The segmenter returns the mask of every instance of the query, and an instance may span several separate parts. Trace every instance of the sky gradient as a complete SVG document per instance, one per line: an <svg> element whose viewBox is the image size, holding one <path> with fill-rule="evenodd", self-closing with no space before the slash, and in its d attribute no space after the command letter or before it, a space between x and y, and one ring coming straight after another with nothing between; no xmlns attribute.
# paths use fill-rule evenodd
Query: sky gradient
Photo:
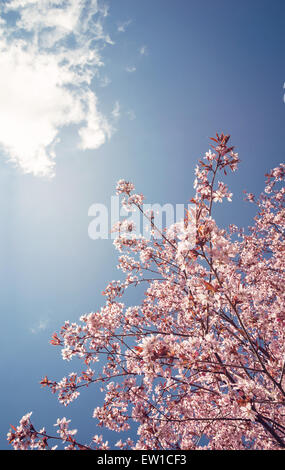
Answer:
<svg viewBox="0 0 285 470"><path fill-rule="evenodd" d="M6 438L10 423L16 424L25 413L33 411L34 425L51 429L57 418L65 416L72 419L72 428L78 428L80 440L86 443L98 430L92 417L93 409L103 400L100 394L90 389L66 409L57 403L56 397L40 387L39 382L43 376L58 379L76 369L77 364L62 361L59 349L49 345L51 334L60 328L65 320L77 321L82 314L97 310L103 303L102 291L109 281L118 277L116 266L117 255L111 240L92 240L88 237L89 207L96 202L109 206L117 181L122 178L132 181L149 203L186 203L193 195L194 169L197 161L209 148L209 138L217 132L229 133L241 159L240 170L225 180L233 194L233 202L215 206L214 215L221 225L233 224L248 227L254 214L253 207L244 201L243 189L260 194L264 185L264 174L284 160L284 32L285 4L283 0L198 0L162 0L56 1L0 0L0 206L1 222L0 239L1 315L1 410L0 449L9 448ZM104 432L111 444L121 437ZM136 293L129 293L129 303L136 301Z"/></svg>

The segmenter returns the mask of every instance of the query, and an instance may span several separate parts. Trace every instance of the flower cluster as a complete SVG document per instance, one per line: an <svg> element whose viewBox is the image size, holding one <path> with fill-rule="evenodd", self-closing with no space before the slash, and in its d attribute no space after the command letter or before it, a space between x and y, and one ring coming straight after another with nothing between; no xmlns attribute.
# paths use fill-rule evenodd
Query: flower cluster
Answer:
<svg viewBox="0 0 285 470"><path fill-rule="evenodd" d="M42 379L41 384L57 394L61 403L67 405L78 396L81 389L100 384L105 395L104 405L94 407L93 416L99 425L118 432L130 430L133 421L138 424L137 440L117 441L118 448L145 449L285 449L285 342L284 241L285 229L284 186L285 166L281 165L267 174L266 190L258 199L250 192L246 198L256 205L257 213L253 225L247 233L232 225L228 230L219 228L213 218L213 203L231 199L232 194L217 175L236 170L239 159L229 141L229 135L217 134L211 148L199 162L194 183L196 194L191 200L196 208L182 222L174 225L164 232L159 240L154 237L148 240L129 236L134 227L129 222L117 227L119 234L114 243L120 254L118 267L125 276L124 280L110 282L103 294L106 298L106 304L96 311L82 316L79 324L65 322L59 334L53 334L51 344L62 348L62 356L66 361L76 357L81 360L83 370L73 373L59 381ZM43 431L39 434L33 427L28 414L8 435L9 442L16 448L44 448L52 438ZM135 190L133 183L119 180L116 191L124 196L123 204L134 206L143 213L143 196L131 193ZM68 430L68 420L62 419L57 422L57 438L72 448L80 448L75 439L75 431ZM127 288L140 286L137 304L129 307L120 301ZM102 437L94 436L91 448L108 448ZM92 363L100 361L101 356L106 357L99 375L91 369Z"/></svg>

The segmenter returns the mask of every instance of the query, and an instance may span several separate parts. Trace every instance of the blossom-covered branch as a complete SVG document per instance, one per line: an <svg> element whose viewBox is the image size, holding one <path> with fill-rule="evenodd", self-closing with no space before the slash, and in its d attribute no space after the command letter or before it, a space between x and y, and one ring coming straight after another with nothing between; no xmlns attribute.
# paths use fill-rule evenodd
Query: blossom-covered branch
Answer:
<svg viewBox="0 0 285 470"><path fill-rule="evenodd" d="M82 316L78 324L66 321L59 334L54 333L51 343L62 348L62 358L69 361L74 357L82 359L83 369L57 381L44 377L40 383L52 390L64 406L79 397L81 389L100 384L105 394L104 406L96 406L92 415L100 425L119 432L130 430L133 422L139 423L136 441L117 442L118 448L147 449L285 449L285 379L284 236L285 232L284 185L285 165L281 164L267 174L265 192L257 199L251 192L245 197L257 207L257 214L249 231L241 230L232 224L228 230L218 227L213 217L214 204L225 199L231 202L232 194L219 176L236 170L239 162L238 155L229 144L229 135L217 134L212 140L211 148L199 162L195 171L195 195L191 200L196 210L187 211L183 220L162 231L155 224L153 215L144 212L142 194L136 194L133 183L122 180L118 182L117 191L123 198L122 203L126 209L137 208L149 222L152 238L136 237L132 222L116 224L118 235L114 243L120 253L118 266L124 274L124 280L110 282L103 293L106 298L106 304L96 311ZM38 433L33 429L29 416L21 420L20 428L13 428L7 437L15 448L41 448L52 438L43 431ZM145 285L145 295L135 306L127 307L123 302L127 288ZM66 421L59 420L59 439L76 448L93 446L77 444L71 431L67 431ZM95 436L95 448L106 448L107 444ZM103 358L101 373L96 372L91 367Z"/></svg>

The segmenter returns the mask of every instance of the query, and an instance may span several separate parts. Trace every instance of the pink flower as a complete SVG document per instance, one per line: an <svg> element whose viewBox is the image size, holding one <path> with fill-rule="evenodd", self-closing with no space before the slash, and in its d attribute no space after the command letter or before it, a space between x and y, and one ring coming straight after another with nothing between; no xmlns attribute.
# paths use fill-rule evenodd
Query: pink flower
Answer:
<svg viewBox="0 0 285 470"><path fill-rule="evenodd" d="M285 344L284 237L285 230L284 189L281 182L285 175L285 164L267 173L265 192L256 200L257 212L251 228L243 230L233 225L228 229L219 227L214 219L215 203L231 199L232 193L218 175L237 170L238 155L229 144L229 136L222 133L213 138L215 153L209 150L195 169L195 197L191 199L196 209L179 223L171 226L159 240L130 237L135 226L129 221L118 224L119 236L113 243L120 253L118 267L121 271L121 280L111 280L104 291L105 303L95 311L81 316L79 324L64 322L59 335L53 334L52 345L62 348L62 359L78 358L79 371L70 373L59 381L44 379L40 383L58 395L59 402L66 406L79 396L81 389L98 385L104 396L103 404L94 403L93 417L98 425L117 432L133 432L132 424L136 422L137 436L133 439L118 440L116 447L142 450L181 449L281 449L285 447L284 431ZM109 443L96 434L87 446L75 441L76 429L69 430L70 419L57 419L55 437L49 435L44 428L36 432L29 412L20 421L19 427L12 426L7 437L14 449L49 449L54 438L68 449L109 449ZM135 185L121 179L117 186L118 193L125 195L122 205L142 206L143 195L131 194ZM122 301L130 287L138 288L130 300ZM248 192L247 199L253 201L254 195ZM206 437L208 442L204 447L201 437ZM95 369L91 369L92 362L97 362ZM153 215L144 214L149 220Z"/></svg>

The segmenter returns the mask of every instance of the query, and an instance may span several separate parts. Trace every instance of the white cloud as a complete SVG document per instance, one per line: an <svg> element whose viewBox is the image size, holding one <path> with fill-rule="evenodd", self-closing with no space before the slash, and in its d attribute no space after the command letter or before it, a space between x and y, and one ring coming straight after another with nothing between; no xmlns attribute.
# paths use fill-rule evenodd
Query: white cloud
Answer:
<svg viewBox="0 0 285 470"><path fill-rule="evenodd" d="M22 28L28 31L33 31L37 28L58 28L58 31L61 30L63 35L68 31L73 31L77 26L84 2L77 0L70 0L67 8L63 2L48 1L50 2L40 1L20 1L8 3L8 9L16 10L21 9L21 16L17 23L19 28ZM95 5L95 13L97 9Z"/></svg>
<svg viewBox="0 0 285 470"><path fill-rule="evenodd" d="M106 87L111 83L111 79L108 77L107 76L103 76L100 80L100 86L104 88L105 87Z"/></svg>
<svg viewBox="0 0 285 470"><path fill-rule="evenodd" d="M112 135L112 128L105 117L99 112L96 94L91 90L91 83L103 63L99 48L113 43L109 35L105 33L102 23L103 17L107 15L107 8L99 6L97 0L12 0L5 4L4 13L13 10L19 15L16 25L12 25L0 20L0 144L11 161L18 165L25 173L31 173L37 176L52 176L54 172L56 154L55 149L62 127L74 124L79 125L80 149L95 149L102 145Z"/></svg>
<svg viewBox="0 0 285 470"><path fill-rule="evenodd" d="M129 119L130 120L132 121L136 119L136 115L134 111L132 110L128 110L127 113L126 113Z"/></svg>
<svg viewBox="0 0 285 470"><path fill-rule="evenodd" d="M33 334L37 334L47 329L49 323L49 319L45 318L44 319L40 319L34 326L30 328L30 332Z"/></svg>
<svg viewBox="0 0 285 470"><path fill-rule="evenodd" d="M117 120L118 118L119 120L120 114L120 105L118 101L117 100L113 109L112 114L113 118Z"/></svg>
<svg viewBox="0 0 285 470"><path fill-rule="evenodd" d="M127 66L125 70L130 73L134 73L136 71L136 67L134 66Z"/></svg>
<svg viewBox="0 0 285 470"><path fill-rule="evenodd" d="M123 32L123 33L125 32L127 27L131 24L132 20L129 20L118 24L117 31L119 32Z"/></svg>
<svg viewBox="0 0 285 470"><path fill-rule="evenodd" d="M140 47L139 52L141 55L146 55L148 54L148 50L146 45L144 45Z"/></svg>
<svg viewBox="0 0 285 470"><path fill-rule="evenodd" d="M97 110L97 99L95 95L90 90L87 94L87 108L86 125L79 129L79 133L81 140L79 147L84 150L89 149L96 149L105 143L106 137L110 138L112 131L112 127L107 121L105 117Z"/></svg>

